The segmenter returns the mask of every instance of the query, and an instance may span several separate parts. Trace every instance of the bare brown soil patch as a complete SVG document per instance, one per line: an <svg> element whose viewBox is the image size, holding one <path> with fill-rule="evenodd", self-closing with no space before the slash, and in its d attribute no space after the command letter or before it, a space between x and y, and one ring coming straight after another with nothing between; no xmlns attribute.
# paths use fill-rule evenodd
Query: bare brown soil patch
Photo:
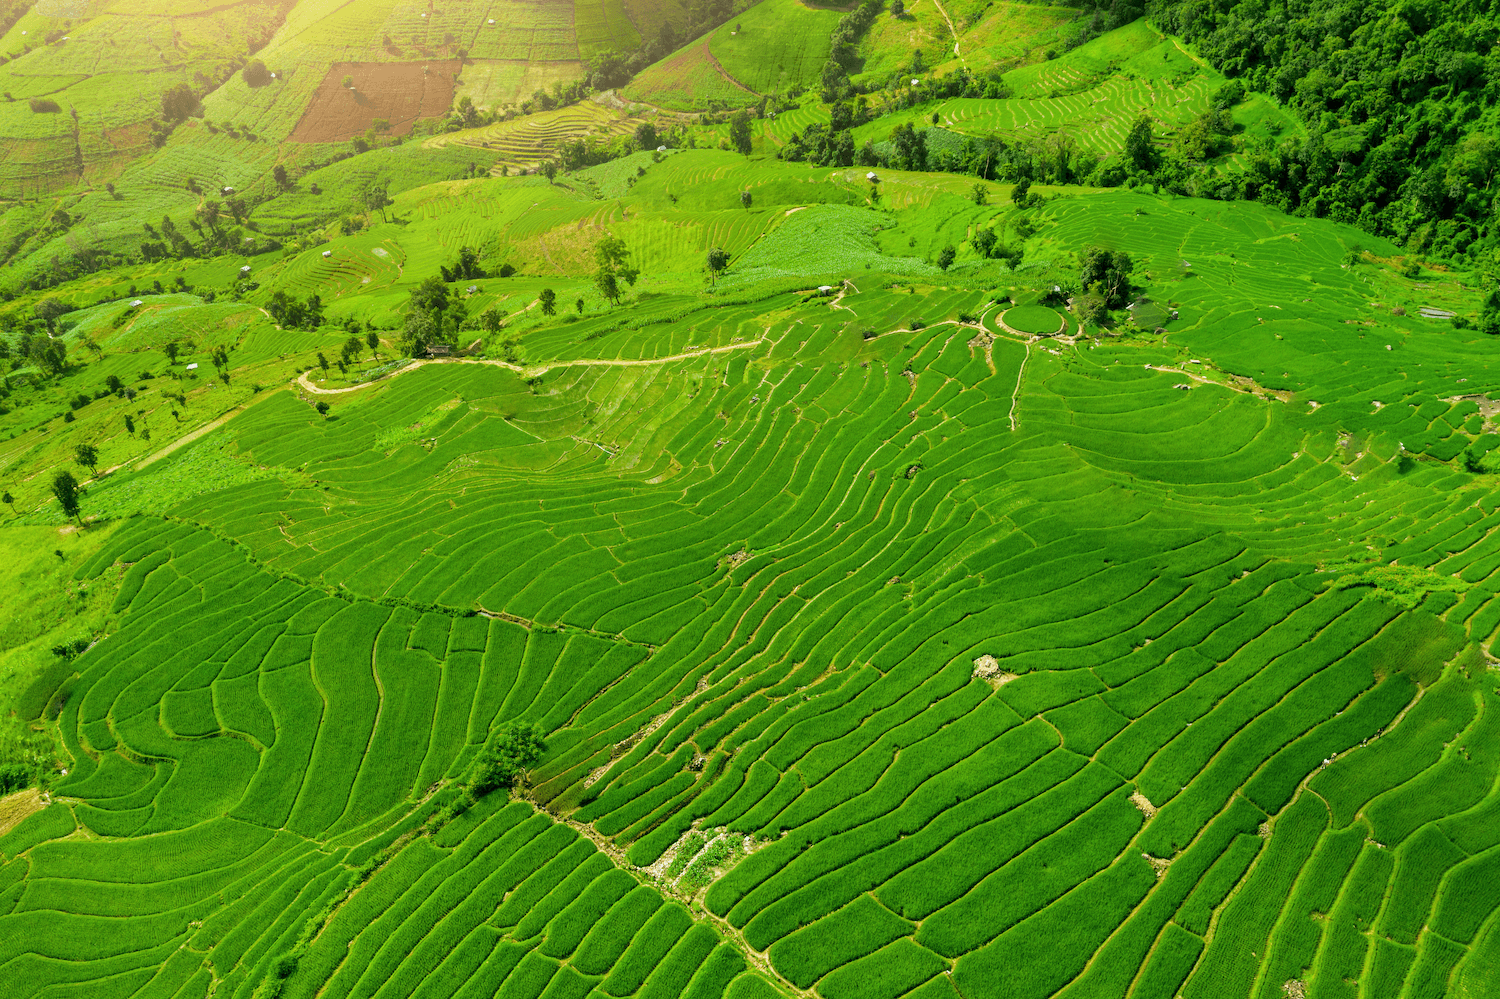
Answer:
<svg viewBox="0 0 1500 999"><path fill-rule="evenodd" d="M290 137L291 141L310 143L344 142L364 133L377 118L390 121L389 135L408 135L419 119L443 116L450 110L454 93L454 79L461 66L455 59L404 63L336 63L331 67ZM342 83L345 76L352 77L353 89L347 89Z"/></svg>

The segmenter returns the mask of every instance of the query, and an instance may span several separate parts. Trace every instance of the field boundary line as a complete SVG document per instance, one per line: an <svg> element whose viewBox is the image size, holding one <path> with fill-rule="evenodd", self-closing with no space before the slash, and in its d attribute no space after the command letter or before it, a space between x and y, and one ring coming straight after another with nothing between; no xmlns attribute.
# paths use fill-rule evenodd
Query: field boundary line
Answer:
<svg viewBox="0 0 1500 999"><path fill-rule="evenodd" d="M812 990L799 988L776 971L766 953L756 950L751 946L741 930L703 906L687 906L681 898L664 890L662 883L628 860L623 850L589 824L556 814L528 797L523 793L516 793L514 799L523 801L555 823L568 827L587 839L617 867L643 884L652 887L668 902L678 901L695 922L706 923L718 930L724 939L740 949L751 968L769 977L799 999L820 999Z"/></svg>
<svg viewBox="0 0 1500 999"><path fill-rule="evenodd" d="M1024 371L1030 355L1030 342L1023 343L1023 360L1018 369L1017 381L1012 391L1012 401L1008 416L1012 433L1017 430L1016 410L1019 403L1019 397L1024 377Z"/></svg>
<svg viewBox="0 0 1500 999"><path fill-rule="evenodd" d="M473 364L499 367L527 377L538 377L554 369L577 366L586 367L641 367L669 363L758 346L765 342L764 337L755 340L676 354L658 358L640 359L579 359L558 361L532 365L519 365L499 359L439 358L418 359L379 379L341 388L324 388L313 384L306 371L297 377L296 384L306 391L319 395L336 395L357 391L424 367L436 364Z"/></svg>

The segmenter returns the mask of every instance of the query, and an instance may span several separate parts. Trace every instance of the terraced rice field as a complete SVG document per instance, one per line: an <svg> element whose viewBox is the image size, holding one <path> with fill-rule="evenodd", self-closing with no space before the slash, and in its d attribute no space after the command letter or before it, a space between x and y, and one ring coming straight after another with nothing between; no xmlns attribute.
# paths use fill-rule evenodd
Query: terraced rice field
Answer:
<svg viewBox="0 0 1500 999"><path fill-rule="evenodd" d="M177 83L193 83L196 74L213 74L238 57L253 40L267 37L280 22L289 3L272 3L174 6L156 9L127 4L37 5L0 36L0 52L8 60L0 70L0 89L12 97L0 103L0 195L8 199L33 198L70 186L86 175L118 171L124 163L149 151L151 122L161 114L161 95ZM28 99L37 97L55 101L58 112L32 112Z"/></svg>
<svg viewBox="0 0 1500 999"><path fill-rule="evenodd" d="M830 49L829 36L841 15L831 8L806 6L797 0L763 0L711 32L705 39L694 41L641 73L622 92L627 99L678 110L700 109L709 101L720 101L729 106L749 106L763 95L785 94L797 88L816 88Z"/></svg>
<svg viewBox="0 0 1500 999"><path fill-rule="evenodd" d="M495 151L496 162L491 172L498 176L503 168L513 173L519 170L533 170L545 161L557 159L564 143L580 138L607 138L632 133L646 117L619 112L592 101L586 101L579 104L487 126L436 135L424 142L425 148L442 148L454 145Z"/></svg>
<svg viewBox="0 0 1500 999"><path fill-rule="evenodd" d="M1080 149L1099 155L1121 152L1129 126L1141 113L1151 116L1159 131L1172 132L1208 110L1214 91L1225 82L1219 74L1193 61L1187 52L1140 20L1052 59L1032 61L1006 72L1003 78L1014 96L1006 99L967 98L924 103L908 112L887 116L856 130L857 141L886 139L893 125L906 121L925 127L935 111L943 128L973 137L1000 136L1011 141L1034 142L1054 136L1067 137ZM1014 41L1040 45L1062 12L1051 8L1029 8L1020 12L1002 10L988 17L999 24L1014 16L1038 34L1021 33ZM1256 125L1247 105L1236 115L1248 126ZM940 75L958 68L956 60L931 71ZM1290 119L1283 119L1278 127L1296 127Z"/></svg>
<svg viewBox="0 0 1500 999"><path fill-rule="evenodd" d="M621 92L626 99L672 110L688 111L714 100L730 107L747 107L756 103L760 96L746 85L730 76L715 60L706 41L698 41L648 68L634 78Z"/></svg>
<svg viewBox="0 0 1500 999"><path fill-rule="evenodd" d="M526 371L490 364L431 364L333 400L327 421L290 391L269 395L199 445L257 472L222 488L145 503L75 577L121 572L118 630L81 656L58 720L72 764L47 805L0 838L0 961L17 996L440 996L899 999L1132 996L1487 995L1496 966L1500 703L1486 648L1500 624L1500 491L1452 459L1498 439L1479 411L1500 393L1500 370L1475 336L1371 309L1369 285L1337 266L1344 229L1247 207L1119 194L1053 200L1036 254L1113 234L1181 315L1167 339L1030 338L1064 317L959 287L845 289L835 300L789 293L711 307L683 294L528 334ZM490 795L455 817L456 780L491 734L520 719L541 725L549 746L523 793ZM354 239L331 258L287 264L286 287L348 286L399 262ZM831 206L743 225L744 260L794 244L862 209ZM701 184L724 165L702 153Z"/></svg>

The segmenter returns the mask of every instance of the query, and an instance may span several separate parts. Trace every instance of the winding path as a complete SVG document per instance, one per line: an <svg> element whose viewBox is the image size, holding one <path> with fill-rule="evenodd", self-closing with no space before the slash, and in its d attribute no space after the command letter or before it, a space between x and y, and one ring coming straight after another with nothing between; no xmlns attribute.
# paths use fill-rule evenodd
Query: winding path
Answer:
<svg viewBox="0 0 1500 999"><path fill-rule="evenodd" d="M297 379L297 384L304 390L317 395L336 395L356 391L391 379L426 366L436 364L474 364L495 366L529 377L537 377L553 369L575 366L647 366L667 363L754 347L767 342L763 337L755 340L650 359L579 359L532 365L519 365L496 359L438 358L417 360L380 379L340 388L325 388L315 385L304 371Z"/></svg>

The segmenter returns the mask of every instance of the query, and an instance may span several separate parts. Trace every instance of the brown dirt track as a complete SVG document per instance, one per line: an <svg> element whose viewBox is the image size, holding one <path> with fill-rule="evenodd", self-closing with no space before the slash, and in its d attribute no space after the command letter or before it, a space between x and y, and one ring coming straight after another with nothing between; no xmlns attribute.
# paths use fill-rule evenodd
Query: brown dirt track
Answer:
<svg viewBox="0 0 1500 999"><path fill-rule="evenodd" d="M388 135L408 135L418 119L442 116L450 110L454 93L454 77L461 70L457 60L426 60L406 63L337 63L331 67L290 138L295 142L320 143L347 141L364 133L375 119L384 118L392 124ZM343 88L342 81L346 74L354 80L354 91Z"/></svg>

